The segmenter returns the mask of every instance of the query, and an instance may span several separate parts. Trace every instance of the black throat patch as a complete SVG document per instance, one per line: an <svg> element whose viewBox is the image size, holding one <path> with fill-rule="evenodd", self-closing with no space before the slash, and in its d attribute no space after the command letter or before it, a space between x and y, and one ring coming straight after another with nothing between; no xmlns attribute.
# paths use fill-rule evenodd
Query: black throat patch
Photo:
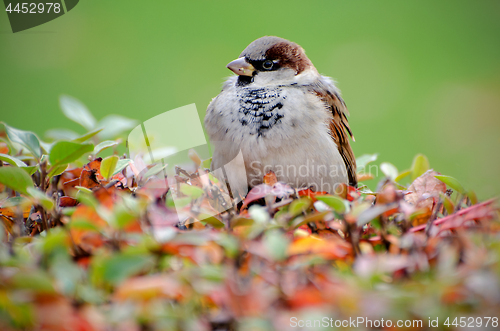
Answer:
<svg viewBox="0 0 500 331"><path fill-rule="evenodd" d="M282 95L282 88L250 88L246 87L239 90L237 96L239 100L240 107L238 113L240 123L244 126L249 126L251 135L265 136L266 132L270 130L273 126L281 124L281 120L284 116L284 112L282 111L283 103L286 98L287 97Z"/></svg>

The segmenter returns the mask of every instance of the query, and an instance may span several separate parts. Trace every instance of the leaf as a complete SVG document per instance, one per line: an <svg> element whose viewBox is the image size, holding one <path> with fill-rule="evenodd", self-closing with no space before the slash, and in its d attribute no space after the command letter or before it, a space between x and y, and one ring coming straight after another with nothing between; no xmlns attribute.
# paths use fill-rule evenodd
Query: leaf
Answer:
<svg viewBox="0 0 500 331"><path fill-rule="evenodd" d="M196 199L202 196L204 193L203 189L193 185L190 185L183 183L180 186L180 191L184 194L193 199Z"/></svg>
<svg viewBox="0 0 500 331"><path fill-rule="evenodd" d="M157 300L160 298L164 298L177 299L183 296L185 290L182 285L175 279L163 274L159 275L147 275L128 279L117 288L114 294L115 301L122 302L149 302L152 300Z"/></svg>
<svg viewBox="0 0 500 331"><path fill-rule="evenodd" d="M120 159L117 163L117 164L114 171L113 176L120 172L129 165L130 162L134 162L130 159Z"/></svg>
<svg viewBox="0 0 500 331"><path fill-rule="evenodd" d="M208 159L203 160L202 165L204 168L209 169L210 169L211 164L212 160L212 158L208 158Z"/></svg>
<svg viewBox="0 0 500 331"><path fill-rule="evenodd" d="M325 258L330 259L338 259L347 257L351 252L352 249L348 243L335 239L331 237L327 239L323 239L313 236L307 236L295 240L288 246L287 255L308 254L317 254L321 255Z"/></svg>
<svg viewBox="0 0 500 331"><path fill-rule="evenodd" d="M408 189L411 193L405 195L404 199L408 202L416 206L422 199L426 199L430 197L435 197L439 196L439 192L444 193L446 192L446 185L441 181L436 178L437 172L430 170L425 173L419 177L412 183Z"/></svg>
<svg viewBox="0 0 500 331"><path fill-rule="evenodd" d="M407 177L411 174L411 170L406 170L402 172L395 178L395 182L399 182L403 179Z"/></svg>
<svg viewBox="0 0 500 331"><path fill-rule="evenodd" d="M29 151L36 159L40 159L41 153L40 142L38 138L33 132L25 131L13 128L2 122L4 124L9 140L14 143L18 143Z"/></svg>
<svg viewBox="0 0 500 331"><path fill-rule="evenodd" d="M474 191L470 190L467 193L467 195L469 199L470 200L472 205L474 205L478 203L478 199L476 193Z"/></svg>
<svg viewBox="0 0 500 331"><path fill-rule="evenodd" d="M449 176L441 175L434 175L434 177L438 179L454 190L461 194L466 194L467 192L459 181L453 177Z"/></svg>
<svg viewBox="0 0 500 331"><path fill-rule="evenodd" d="M224 223L220 220L213 216L206 214L200 213L196 218L203 222L209 224L215 228L222 228L224 227Z"/></svg>
<svg viewBox="0 0 500 331"><path fill-rule="evenodd" d="M362 226L368 223L378 217L385 212L394 208L397 207L397 204L390 204L388 205L376 205L361 212L357 217L356 223L358 226Z"/></svg>
<svg viewBox="0 0 500 331"><path fill-rule="evenodd" d="M301 198L299 199L293 200L291 204L290 202L289 208L288 210L291 216L294 217L304 212L311 206L312 202L312 200L308 198Z"/></svg>
<svg viewBox="0 0 500 331"><path fill-rule="evenodd" d="M108 260L104 263L103 268L103 279L112 284L116 284L139 272L152 263L152 256L132 255L114 255Z"/></svg>
<svg viewBox="0 0 500 331"><path fill-rule="evenodd" d="M428 160L426 156L422 154L417 154L414 159L411 168L411 180L413 181L420 176L430 169L429 161Z"/></svg>
<svg viewBox="0 0 500 331"><path fill-rule="evenodd" d="M51 129L45 132L45 137L55 140L72 140L78 138L79 134L73 131L74 130L64 129Z"/></svg>
<svg viewBox="0 0 500 331"><path fill-rule="evenodd" d="M377 160L378 156L378 154L364 154L356 159L357 171L359 173L364 171L366 167L366 165Z"/></svg>
<svg viewBox="0 0 500 331"><path fill-rule="evenodd" d="M17 158L14 157L7 154L4 154L0 153L0 160L1 160L8 163L13 166L20 167L27 167L27 164Z"/></svg>
<svg viewBox="0 0 500 331"><path fill-rule="evenodd" d="M344 214L348 209L349 206L347 201L336 196L330 195L323 195L321 196L316 196L316 199L323 202L340 214Z"/></svg>
<svg viewBox="0 0 500 331"><path fill-rule="evenodd" d="M332 212L329 210L325 211L317 212L316 213L310 214L304 217L301 216L294 219L290 226L293 228L297 228L310 222L323 221L327 215L329 215L333 216Z"/></svg>
<svg viewBox="0 0 500 331"><path fill-rule="evenodd" d="M74 98L69 96L64 95L60 97L60 106L65 116L69 119L84 127L84 128L88 130L92 130L96 125L96 120L86 107L78 100Z"/></svg>
<svg viewBox="0 0 500 331"><path fill-rule="evenodd" d="M95 155L99 154L102 151L108 148L118 145L118 142L110 140L105 140L107 141L104 141L95 146L93 153Z"/></svg>
<svg viewBox="0 0 500 331"><path fill-rule="evenodd" d="M243 203L242 208L242 209L246 206L252 202L257 200L263 198L272 192L272 187L266 184L259 184L251 189L246 196Z"/></svg>
<svg viewBox="0 0 500 331"><path fill-rule="evenodd" d="M113 155L103 159L100 166L100 172L103 177L107 180L112 176L118 162L119 158L118 156L114 155Z"/></svg>
<svg viewBox="0 0 500 331"><path fill-rule="evenodd" d="M26 171L21 168L17 167L9 167L5 166L0 168L0 183L2 183L13 190L21 193L27 196L27 187L33 187L33 182L31 178Z"/></svg>
<svg viewBox="0 0 500 331"><path fill-rule="evenodd" d="M48 174L49 177L53 177L59 175L65 171L68 166L67 164L61 164L63 165L56 166L51 168Z"/></svg>
<svg viewBox="0 0 500 331"><path fill-rule="evenodd" d="M446 193L446 185L434 176L439 174L433 170L429 170L419 177L412 183L408 189L410 192L404 196L404 200L419 209L420 213L417 217L412 220L412 224L416 226L427 222L437 205L440 195Z"/></svg>
<svg viewBox="0 0 500 331"><path fill-rule="evenodd" d="M55 166L72 162L76 160L86 153L91 152L95 147L91 144L84 144L72 142L64 141L60 141L55 144L50 151L49 160L52 166Z"/></svg>
<svg viewBox="0 0 500 331"><path fill-rule="evenodd" d="M124 131L130 130L137 126L138 121L118 115L109 115L104 118L98 123L96 127L103 128L103 131L98 134L101 139L110 139L114 138Z"/></svg>
<svg viewBox="0 0 500 331"><path fill-rule="evenodd" d="M146 179L157 174L168 166L168 164L162 165L164 164L157 164L152 167L153 168L148 169L144 175L141 177L144 179Z"/></svg>
<svg viewBox="0 0 500 331"><path fill-rule="evenodd" d="M270 171L264 175L263 180L264 183L268 185L272 186L277 183L277 178L275 173L272 170Z"/></svg>
<svg viewBox="0 0 500 331"><path fill-rule="evenodd" d="M285 235L278 230L271 230L266 232L263 239L263 243L267 250L267 252L273 260L277 261L281 261L287 258L287 250L289 242Z"/></svg>
<svg viewBox="0 0 500 331"><path fill-rule="evenodd" d="M82 143L91 138L103 130L101 129L95 129L97 130L93 130L83 135L72 140L74 142Z"/></svg>
<svg viewBox="0 0 500 331"><path fill-rule="evenodd" d="M48 211L53 209L54 205L54 201L48 197L47 197L45 193L44 193L38 189L33 187L27 187L27 193L40 205L46 210Z"/></svg>
<svg viewBox="0 0 500 331"><path fill-rule="evenodd" d="M189 149L188 154L188 156L196 165L198 167L200 166L202 161L201 160L197 152L193 149Z"/></svg>
<svg viewBox="0 0 500 331"><path fill-rule="evenodd" d="M398 176L398 171L396 167L392 164L388 162L383 162L382 164L381 162L380 168L384 175L388 178L394 181Z"/></svg>
<svg viewBox="0 0 500 331"><path fill-rule="evenodd" d="M25 167L20 167L24 170L31 176L32 175L38 170L38 166L27 166Z"/></svg>

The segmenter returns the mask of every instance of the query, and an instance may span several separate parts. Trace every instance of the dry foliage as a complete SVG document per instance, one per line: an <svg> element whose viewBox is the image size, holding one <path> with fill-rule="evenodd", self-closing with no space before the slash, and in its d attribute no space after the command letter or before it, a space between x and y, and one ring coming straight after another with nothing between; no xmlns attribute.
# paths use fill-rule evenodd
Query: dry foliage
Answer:
<svg viewBox="0 0 500 331"><path fill-rule="evenodd" d="M202 167L195 172L179 171L178 186L169 186L158 175L140 176L136 167L141 161L111 156L102 160L99 149L86 141L98 142L99 128L87 127L90 132L83 136L45 144L32 133L7 127L0 144L0 215L3 225L0 244L0 330L294 330L290 322L292 317L302 320L320 319L325 316L341 320L360 317L390 320L407 319L422 320L425 330L429 319L465 316L497 316L500 309L500 251L498 209L494 200L480 202L455 179L428 169L428 162L422 154L416 157L410 170L400 173L390 164L380 167L386 175L375 194L364 186L358 189L346 186L340 195L293 189L277 180L273 173L266 174L262 185L251 190L243 202L236 205L226 194L227 190ZM363 156L357 159L361 178L371 178L362 172L375 156ZM174 209L171 192L184 195L185 207ZM97 145L115 148L120 138ZM406 175L415 178L407 188L401 185ZM234 206L219 214L215 211L222 205Z"/></svg>

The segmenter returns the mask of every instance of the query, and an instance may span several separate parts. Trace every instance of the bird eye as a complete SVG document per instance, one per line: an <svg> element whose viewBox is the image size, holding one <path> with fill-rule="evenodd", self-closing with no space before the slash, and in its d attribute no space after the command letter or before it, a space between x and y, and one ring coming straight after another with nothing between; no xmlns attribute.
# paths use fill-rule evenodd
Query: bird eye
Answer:
<svg viewBox="0 0 500 331"><path fill-rule="evenodd" d="M267 60L263 62L262 66L264 69L268 70L272 69L274 62L270 60Z"/></svg>

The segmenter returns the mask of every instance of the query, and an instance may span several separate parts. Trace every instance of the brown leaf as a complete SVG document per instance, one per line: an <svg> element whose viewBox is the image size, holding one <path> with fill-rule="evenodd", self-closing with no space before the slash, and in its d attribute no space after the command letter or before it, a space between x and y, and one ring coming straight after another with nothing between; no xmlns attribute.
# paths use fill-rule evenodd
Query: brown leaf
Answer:
<svg viewBox="0 0 500 331"><path fill-rule="evenodd" d="M81 173L80 180L80 186L92 189L96 187L99 187L104 178L100 173L100 165L103 158L97 158L84 166Z"/></svg>
<svg viewBox="0 0 500 331"><path fill-rule="evenodd" d="M77 205L78 203L79 202L75 199L71 197L67 196L63 196L59 198L59 206L62 207L72 207Z"/></svg>
<svg viewBox="0 0 500 331"><path fill-rule="evenodd" d="M413 226L417 226L426 223L432 214L439 200L439 195L446 192L446 186L443 182L433 176L440 174L432 170L428 170L414 181L409 188L410 193L404 196L404 200L422 211L422 214L418 215L413 221Z"/></svg>

